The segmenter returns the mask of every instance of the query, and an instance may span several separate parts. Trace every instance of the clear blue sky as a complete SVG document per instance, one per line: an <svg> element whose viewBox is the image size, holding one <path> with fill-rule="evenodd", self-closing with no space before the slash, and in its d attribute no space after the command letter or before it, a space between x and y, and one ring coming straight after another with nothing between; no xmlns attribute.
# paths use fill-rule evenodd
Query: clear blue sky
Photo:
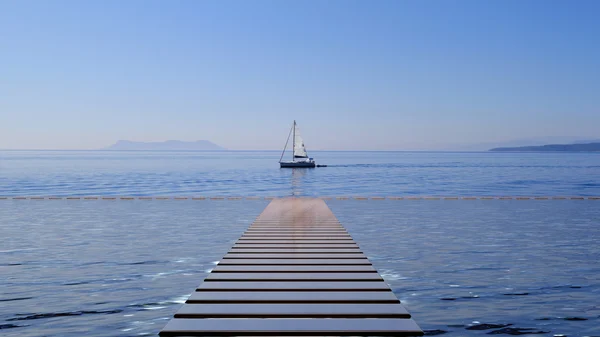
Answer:
<svg viewBox="0 0 600 337"><path fill-rule="evenodd" d="M308 149L437 149L445 143L468 144L550 136L600 137L600 1L503 0L493 1L349 1L131 1L56 1L0 0L0 148L69 149L101 148L121 139L144 141L207 139L231 149L281 149L293 118L299 121Z"/></svg>

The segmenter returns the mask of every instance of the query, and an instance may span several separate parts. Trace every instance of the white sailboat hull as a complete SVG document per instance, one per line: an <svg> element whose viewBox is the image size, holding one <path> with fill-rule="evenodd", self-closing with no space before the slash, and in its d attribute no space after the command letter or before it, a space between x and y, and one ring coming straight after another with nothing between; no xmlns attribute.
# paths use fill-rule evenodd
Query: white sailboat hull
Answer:
<svg viewBox="0 0 600 337"><path fill-rule="evenodd" d="M313 168L317 167L315 161L310 160L312 161L297 161L299 162L294 161L284 162L285 161L280 162L280 168Z"/></svg>

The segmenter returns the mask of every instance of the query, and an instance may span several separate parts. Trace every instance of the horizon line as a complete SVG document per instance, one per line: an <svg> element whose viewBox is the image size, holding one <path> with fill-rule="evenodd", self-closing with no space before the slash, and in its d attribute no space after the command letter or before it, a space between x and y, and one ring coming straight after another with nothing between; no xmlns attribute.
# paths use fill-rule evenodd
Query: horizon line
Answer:
<svg viewBox="0 0 600 337"><path fill-rule="evenodd" d="M328 195L324 196L312 195L292 196L294 195L276 196L264 196L222 195L218 196L152 195L83 195L61 196L44 195L36 196L28 195L4 196L0 195L0 200L239 200L243 199L250 200L268 200L284 198L314 198L328 200L436 200L600 200L600 196L592 195L470 195L412 195L389 196L379 196L373 195L369 196L359 195Z"/></svg>
<svg viewBox="0 0 600 337"><path fill-rule="evenodd" d="M255 152L259 151L266 152L281 152L281 149L263 149L241 150L232 149L212 150L188 150L180 149L182 150L174 149L140 149L132 150L110 149L4 149L0 148L0 151L92 151L115 152ZM311 152L491 152L488 150L451 150L435 149L419 150L415 149L411 150L407 149L387 150L350 150L320 149L318 150L311 150Z"/></svg>

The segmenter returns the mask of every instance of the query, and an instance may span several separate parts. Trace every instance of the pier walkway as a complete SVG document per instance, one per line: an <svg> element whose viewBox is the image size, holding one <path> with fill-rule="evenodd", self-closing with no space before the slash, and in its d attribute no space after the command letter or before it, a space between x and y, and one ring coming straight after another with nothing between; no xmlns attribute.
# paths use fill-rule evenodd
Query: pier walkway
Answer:
<svg viewBox="0 0 600 337"><path fill-rule="evenodd" d="M351 237L321 199L287 198L273 200L265 209L162 330L159 336L389 336L419 336L424 334Z"/></svg>

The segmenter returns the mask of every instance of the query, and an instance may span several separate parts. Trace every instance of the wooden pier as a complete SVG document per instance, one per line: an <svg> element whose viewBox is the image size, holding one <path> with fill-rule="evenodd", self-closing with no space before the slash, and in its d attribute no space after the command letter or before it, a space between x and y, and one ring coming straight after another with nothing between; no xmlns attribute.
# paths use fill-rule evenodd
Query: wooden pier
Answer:
<svg viewBox="0 0 600 337"><path fill-rule="evenodd" d="M273 200L265 209L162 330L159 336L389 336L419 336L424 334L351 237L330 210L323 200L287 198Z"/></svg>

